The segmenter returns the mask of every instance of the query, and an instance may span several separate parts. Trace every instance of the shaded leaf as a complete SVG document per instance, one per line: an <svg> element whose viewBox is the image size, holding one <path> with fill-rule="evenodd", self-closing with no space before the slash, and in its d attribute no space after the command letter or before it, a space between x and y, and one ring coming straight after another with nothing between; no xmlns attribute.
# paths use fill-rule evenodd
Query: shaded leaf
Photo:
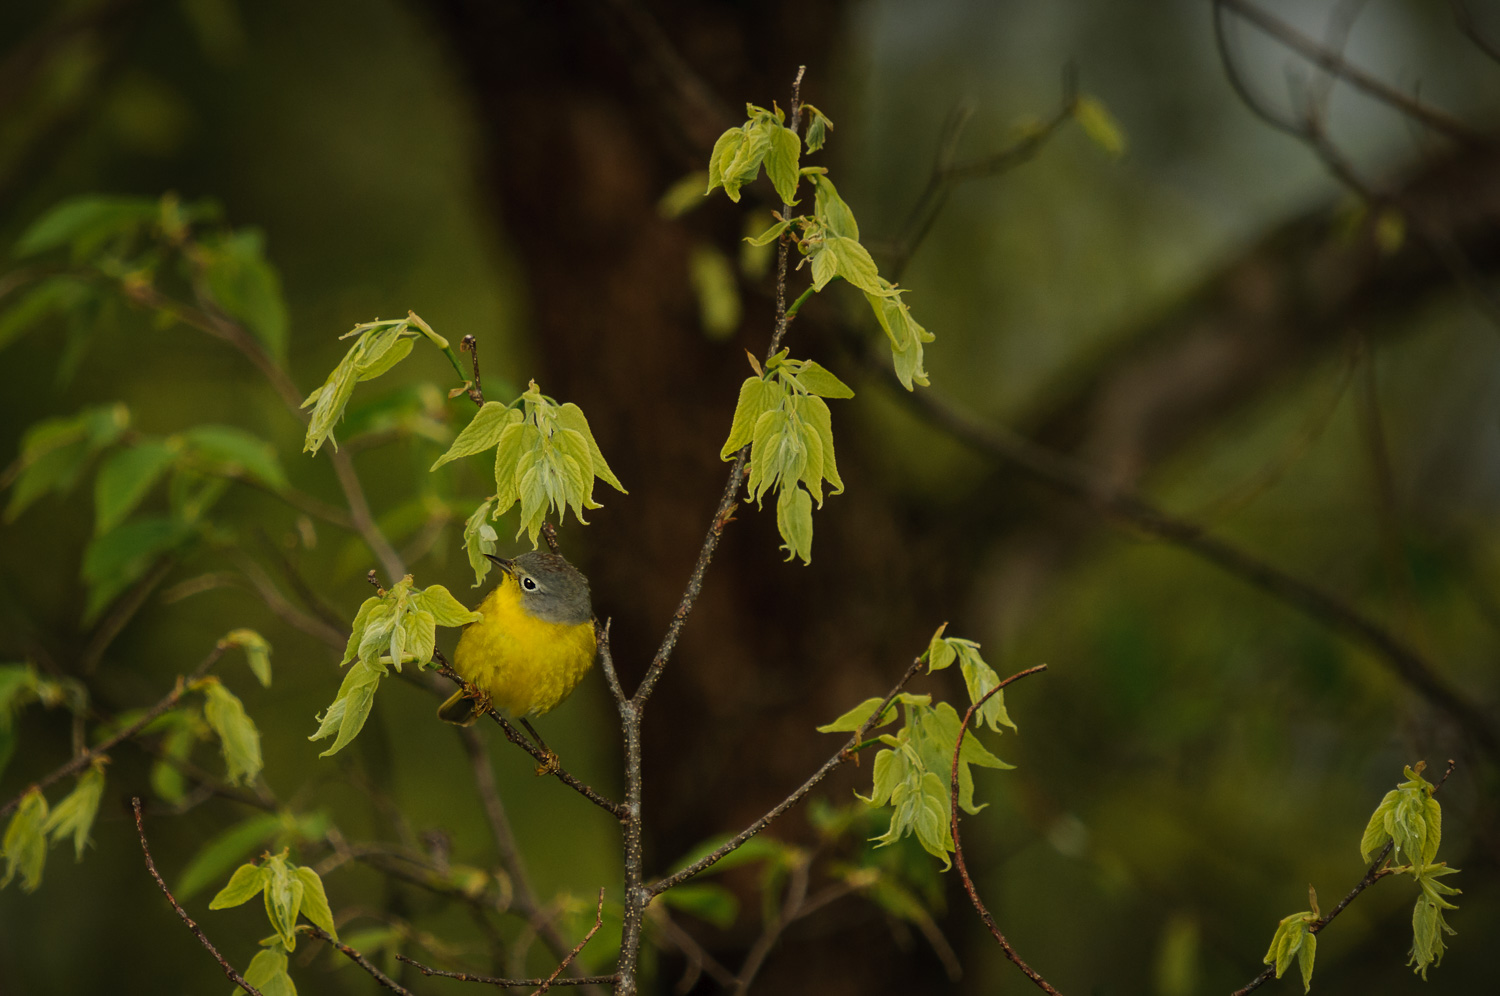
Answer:
<svg viewBox="0 0 1500 996"><path fill-rule="evenodd" d="M19 873L23 892L33 892L40 884L45 863L47 845L44 833L44 827L48 814L48 805L40 790L33 787L23 796L0 841L0 850L6 862L5 875L0 880L0 889L6 886Z"/></svg>
<svg viewBox="0 0 1500 996"><path fill-rule="evenodd" d="M227 770L227 778L231 785L253 780L262 769L262 761L259 732L238 698L216 679L205 679L205 718L219 738Z"/></svg>
<svg viewBox="0 0 1500 996"><path fill-rule="evenodd" d="M176 450L164 441L147 438L131 447L118 451L105 460L96 476L94 494L96 535L106 533L124 521L144 499L162 475L177 459Z"/></svg>
<svg viewBox="0 0 1500 996"><path fill-rule="evenodd" d="M269 658L271 650L270 644L258 633L253 630L243 628L232 631L224 637L224 641L227 645L241 648L245 651L249 668L263 687L269 687L272 679L271 667Z"/></svg>
<svg viewBox="0 0 1500 996"><path fill-rule="evenodd" d="M709 340L722 341L728 338L738 329L741 319L741 303L738 284L732 264L724 254L710 245L698 244L692 248L688 259L689 281L698 302L700 323Z"/></svg>
<svg viewBox="0 0 1500 996"><path fill-rule="evenodd" d="M1089 139L1111 156L1118 157L1125 153L1127 146L1124 134L1118 124L1101 101L1094 97L1085 95L1076 100L1073 110L1074 117Z"/></svg>
<svg viewBox="0 0 1500 996"><path fill-rule="evenodd" d="M723 929L727 929L733 925L738 913L738 901L733 892L723 885L707 882L696 882L678 886L661 894L660 899L667 906L689 914Z"/></svg>
<svg viewBox="0 0 1500 996"><path fill-rule="evenodd" d="M277 491L285 490L289 484L278 460L274 446L253 434L232 426L207 424L193 427L180 434L184 444L184 455L209 473L231 477L247 477Z"/></svg>
<svg viewBox="0 0 1500 996"><path fill-rule="evenodd" d="M110 238L131 234L157 218L160 209L157 201L147 198L100 195L85 195L68 199L58 204L29 227L16 243L12 254L19 258L29 256L71 244L75 261L83 260Z"/></svg>
<svg viewBox="0 0 1500 996"><path fill-rule="evenodd" d="M264 234L256 228L242 228L227 237L204 246L201 255L209 288L217 304L228 314L242 322L274 358L284 361L288 334L288 316L278 273L264 257Z"/></svg>
<svg viewBox="0 0 1500 996"><path fill-rule="evenodd" d="M117 596L148 571L158 558L182 545L193 533L193 528L187 523L161 516L151 516L128 522L92 540L85 551L81 574L90 588L83 620L90 623Z"/></svg>
<svg viewBox="0 0 1500 996"><path fill-rule="evenodd" d="M62 275L48 278L38 282L0 315L0 350L50 315L69 313L94 299L92 288L84 281L71 276Z"/></svg>
<svg viewBox="0 0 1500 996"><path fill-rule="evenodd" d="M102 761L96 761L86 773L79 778L73 791L52 809L43 825L43 831L51 836L54 843L71 835L73 839L76 859L81 860L97 812L105 781Z"/></svg>

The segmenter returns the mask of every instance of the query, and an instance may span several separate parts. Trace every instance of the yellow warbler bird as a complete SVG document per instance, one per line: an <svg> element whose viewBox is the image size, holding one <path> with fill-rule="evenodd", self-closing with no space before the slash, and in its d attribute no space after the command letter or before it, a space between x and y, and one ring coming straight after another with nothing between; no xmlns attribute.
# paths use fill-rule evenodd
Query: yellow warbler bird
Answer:
<svg viewBox="0 0 1500 996"><path fill-rule="evenodd" d="M517 718L548 713L570 694L593 664L596 648L588 579L560 555L532 551L511 559L488 556L503 572L499 582L477 609L485 618L464 628L454 655L454 669L479 692L479 696L461 689L439 706L439 718L458 725L469 726L487 711L491 701Z"/></svg>

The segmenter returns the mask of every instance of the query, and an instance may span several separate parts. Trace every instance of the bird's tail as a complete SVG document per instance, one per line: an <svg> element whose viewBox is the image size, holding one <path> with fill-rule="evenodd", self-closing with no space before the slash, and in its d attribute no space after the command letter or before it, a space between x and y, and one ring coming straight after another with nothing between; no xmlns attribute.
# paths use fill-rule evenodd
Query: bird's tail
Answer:
<svg viewBox="0 0 1500 996"><path fill-rule="evenodd" d="M470 695L466 695L464 689L459 689L439 707L437 714L440 719L446 722L465 727L473 725L479 718L482 713L477 707L476 699Z"/></svg>

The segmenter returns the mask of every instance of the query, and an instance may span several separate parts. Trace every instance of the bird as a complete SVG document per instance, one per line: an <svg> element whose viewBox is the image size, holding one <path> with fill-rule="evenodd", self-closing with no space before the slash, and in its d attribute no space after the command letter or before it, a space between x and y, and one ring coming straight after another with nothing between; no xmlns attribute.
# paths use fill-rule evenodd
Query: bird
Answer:
<svg viewBox="0 0 1500 996"><path fill-rule="evenodd" d="M489 710L492 703L518 719L546 714L566 699L593 665L597 649L588 579L561 555L535 550L509 559L486 554L501 570L500 581L477 608L484 618L467 626L460 637L453 659L454 668L470 687L459 689L438 708L438 718L455 725L470 726Z"/></svg>

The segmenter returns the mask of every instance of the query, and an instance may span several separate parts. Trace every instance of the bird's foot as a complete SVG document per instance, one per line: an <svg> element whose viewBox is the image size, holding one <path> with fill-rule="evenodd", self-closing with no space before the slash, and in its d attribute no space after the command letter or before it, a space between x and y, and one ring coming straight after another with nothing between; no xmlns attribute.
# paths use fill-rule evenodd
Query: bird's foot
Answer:
<svg viewBox="0 0 1500 996"><path fill-rule="evenodd" d="M553 774L560 770L561 766L557 754L549 749L545 749L543 758L534 771L537 776L544 776Z"/></svg>

